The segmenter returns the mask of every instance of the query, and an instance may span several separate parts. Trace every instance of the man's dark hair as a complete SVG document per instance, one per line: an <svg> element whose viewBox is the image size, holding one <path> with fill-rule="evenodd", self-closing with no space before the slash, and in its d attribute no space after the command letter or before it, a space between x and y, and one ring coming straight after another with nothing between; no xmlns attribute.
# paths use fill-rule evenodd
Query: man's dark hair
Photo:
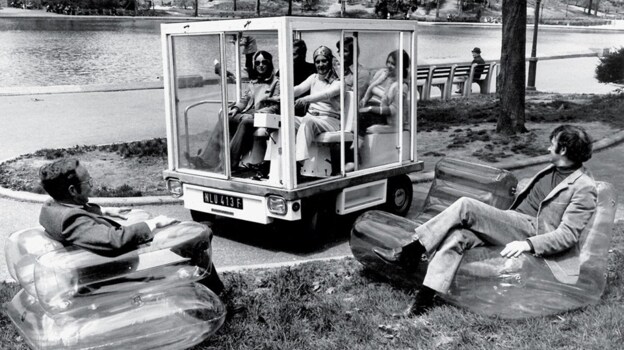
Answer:
<svg viewBox="0 0 624 350"><path fill-rule="evenodd" d="M557 138L556 152L560 152L561 148L566 147L566 156L568 159L576 164L581 164L591 158L593 149L591 137L587 133L582 127L567 125L561 125L553 130L550 135L550 140Z"/></svg>
<svg viewBox="0 0 624 350"><path fill-rule="evenodd" d="M350 47L351 47L352 49L353 45L354 38L349 36L344 38L344 42L345 46ZM341 48L340 44L340 40L339 39L336 43L336 46L339 51Z"/></svg>
<svg viewBox="0 0 624 350"><path fill-rule="evenodd" d="M78 159L72 158L63 158L42 166L39 170L39 176L42 187L54 200L62 200L70 198L69 191L68 189L70 185L79 186L79 180L76 171L77 168L80 164Z"/></svg>
<svg viewBox="0 0 624 350"><path fill-rule="evenodd" d="M349 48L352 53L352 57L354 57L353 48L354 44L354 38L350 36L344 38L344 46L348 48ZM336 47L340 52L341 50L340 41L339 39L336 43ZM360 53L360 48L358 45L357 50L358 56ZM348 64L353 64L353 62L348 62Z"/></svg>
<svg viewBox="0 0 624 350"><path fill-rule="evenodd" d="M303 54L307 53L307 46L304 40L299 39L295 39L293 42L293 48L299 48ZM305 58L305 55L304 56Z"/></svg>

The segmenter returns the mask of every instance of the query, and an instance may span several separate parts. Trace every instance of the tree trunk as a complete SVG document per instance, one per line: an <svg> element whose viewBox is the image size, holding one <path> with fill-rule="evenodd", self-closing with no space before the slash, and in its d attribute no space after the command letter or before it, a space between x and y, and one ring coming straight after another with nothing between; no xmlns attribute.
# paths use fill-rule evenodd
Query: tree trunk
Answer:
<svg viewBox="0 0 624 350"><path fill-rule="evenodd" d="M292 1L294 0L288 0L288 10L287 15L290 16L292 15Z"/></svg>
<svg viewBox="0 0 624 350"><path fill-rule="evenodd" d="M600 0L596 0L596 3L594 15L597 16L598 16L598 10L600 2Z"/></svg>
<svg viewBox="0 0 624 350"><path fill-rule="evenodd" d="M260 0L256 0L256 15L259 16L260 16Z"/></svg>
<svg viewBox="0 0 624 350"><path fill-rule="evenodd" d="M589 0L587 10L588 8L588 15L591 15L593 0Z"/></svg>
<svg viewBox="0 0 624 350"><path fill-rule="evenodd" d="M500 99L500 114L497 123L496 132L511 135L520 132L526 132L525 121L525 85L526 75L525 70L526 24L526 12L527 0L503 0L502 11L502 29L501 70L497 82L497 88Z"/></svg>
<svg viewBox="0 0 624 350"><path fill-rule="evenodd" d="M440 3L441 0L437 0L436 3L436 19L440 18L439 17L439 13Z"/></svg>
<svg viewBox="0 0 624 350"><path fill-rule="evenodd" d="M237 0L233 0L233 11L237 11Z"/></svg>
<svg viewBox="0 0 624 350"><path fill-rule="evenodd" d="M198 1L200 0L195 0L194 5L194 16L197 17L198 17Z"/></svg>

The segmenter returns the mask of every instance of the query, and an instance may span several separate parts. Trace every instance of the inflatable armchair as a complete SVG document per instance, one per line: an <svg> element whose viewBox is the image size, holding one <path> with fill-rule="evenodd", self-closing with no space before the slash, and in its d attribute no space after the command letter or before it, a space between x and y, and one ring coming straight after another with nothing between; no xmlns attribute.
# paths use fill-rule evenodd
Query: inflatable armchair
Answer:
<svg viewBox="0 0 624 350"><path fill-rule="evenodd" d="M543 259L524 253L520 258L508 259L500 256L501 247L489 246L470 249L465 254L448 295L441 296L449 303L469 309L474 312L506 318L521 318L554 314L597 303L604 289L606 282L605 274L615 212L616 195L612 185L598 181L598 207L579 243L581 251L581 266L579 280L573 284L567 284L557 281ZM353 226L350 243L353 254L363 265L390 279L417 286L421 285L426 269L426 263L420 264L417 271L410 272L384 262L373 253L372 248L379 247L390 249L409 243L413 230L462 196L471 197L500 208L506 208L511 205L517 181L511 173L491 167L445 158L436 165L435 176L422 213L412 220L379 211L369 211L360 216Z"/></svg>
<svg viewBox="0 0 624 350"><path fill-rule="evenodd" d="M114 257L101 256L74 246L63 247L61 243L49 238L41 226L14 232L9 236L6 246L7 265L11 276L19 282L22 288L7 306L7 314L31 348L42 349L183 349L201 342L220 328L225 320L225 307L217 296L205 286L195 282L208 275L211 267L211 235L205 226L192 222L184 222L157 230L153 241L133 251ZM145 211L133 210L124 224L145 220L150 217Z"/></svg>

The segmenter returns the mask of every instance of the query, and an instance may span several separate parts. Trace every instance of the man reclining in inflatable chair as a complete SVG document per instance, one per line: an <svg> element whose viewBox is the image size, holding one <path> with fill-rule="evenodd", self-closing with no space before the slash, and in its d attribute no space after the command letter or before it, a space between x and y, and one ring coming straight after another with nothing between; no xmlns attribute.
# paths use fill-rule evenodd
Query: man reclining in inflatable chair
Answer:
<svg viewBox="0 0 624 350"><path fill-rule="evenodd" d="M153 231L157 228L161 228L179 221L162 215L144 221L126 226L122 226L110 217L125 219L124 214L131 210L127 208L104 208L88 202L93 186L93 181L85 167L75 158L58 159L41 167L39 171L40 180L43 188L53 198L44 204L41 210L39 221L49 236L65 245L75 245L100 255L111 256L116 256L135 249L141 244L151 241L154 236ZM222 293L224 287L213 265L209 276L200 282L217 294Z"/></svg>
<svg viewBox="0 0 624 350"><path fill-rule="evenodd" d="M415 270L424 253L430 257L424 281L413 302L401 315L419 315L431 309L434 293L447 294L465 250L485 244L505 246L499 254L507 258L516 258L525 251L543 257L557 280L573 283L578 279L580 267L578 239L597 208L597 188L591 173L582 164L592 156L592 141L584 129L576 126L563 125L554 129L550 135L551 144L548 149L551 164L533 177L528 185L517 197L509 210L501 210L473 199L462 197L446 209L416 229L411 243L395 249L372 248L383 261Z"/></svg>

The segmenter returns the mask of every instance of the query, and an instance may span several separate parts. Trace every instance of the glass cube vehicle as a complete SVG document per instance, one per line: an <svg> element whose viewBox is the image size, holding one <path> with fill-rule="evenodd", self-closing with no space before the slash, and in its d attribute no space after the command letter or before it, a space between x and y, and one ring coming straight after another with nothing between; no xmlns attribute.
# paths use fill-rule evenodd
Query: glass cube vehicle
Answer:
<svg viewBox="0 0 624 350"><path fill-rule="evenodd" d="M162 24L162 33L168 150L168 169L163 172L171 193L183 198L194 219L199 221L219 216L265 224L280 221L302 222L302 233L315 230L321 212L343 215L373 207L383 207L392 213L407 214L412 200L412 185L407 173L423 170L423 163L416 158L416 55L417 25L415 21L365 20L334 18L275 17L168 24ZM307 59L307 66L294 61L303 56ZM337 74L334 78L326 61ZM308 48L305 56L301 46Z"/></svg>

